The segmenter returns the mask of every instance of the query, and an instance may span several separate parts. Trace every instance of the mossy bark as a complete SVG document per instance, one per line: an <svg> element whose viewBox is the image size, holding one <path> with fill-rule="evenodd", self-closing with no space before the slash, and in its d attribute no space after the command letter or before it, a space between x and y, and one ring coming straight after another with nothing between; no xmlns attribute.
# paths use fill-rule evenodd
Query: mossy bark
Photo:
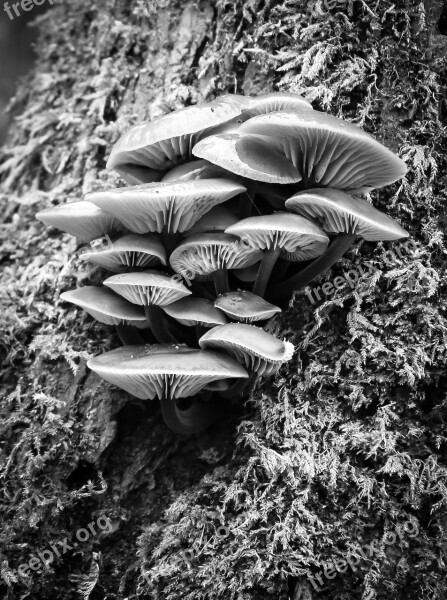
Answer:
<svg viewBox="0 0 447 600"><path fill-rule="evenodd" d="M446 413L445 223L446 189L446 14L441 3L354 1L333 3L259 0L177 1L149 16L136 2L60 0L40 20L39 60L17 94L14 110L19 117L13 125L1 161L0 290L1 508L2 512L0 592L8 599L122 598L275 600L279 598L443 598L445 593ZM250 401L204 435L184 440L166 431L157 403L137 401L86 370L86 359L118 345L117 334L59 300L61 291L102 281L102 273L79 260L76 241L36 222L35 212L50 205L81 199L84 193L121 184L119 177L104 170L106 157L120 133L133 124L226 92L254 94L275 89L304 92L318 108L354 121L404 157L410 169L405 181L373 195L374 204L399 220L412 236L417 250L407 251L400 245L359 244L320 281L330 281L352 269L365 273L351 290L348 286L329 296L312 303L302 294L271 328L297 345L296 358L273 380L256 386ZM71 547L40 573L28 569L22 578L16 568L66 538ZM376 546L356 567L337 573L330 563L367 544ZM102 515L112 523L81 543L75 534ZM222 525L227 535L216 535Z"/></svg>

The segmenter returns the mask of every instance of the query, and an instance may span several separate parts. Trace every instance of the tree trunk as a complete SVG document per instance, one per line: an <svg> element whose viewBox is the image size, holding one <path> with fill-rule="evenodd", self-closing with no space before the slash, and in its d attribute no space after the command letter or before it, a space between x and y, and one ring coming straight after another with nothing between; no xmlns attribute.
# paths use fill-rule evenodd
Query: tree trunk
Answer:
<svg viewBox="0 0 447 600"><path fill-rule="evenodd" d="M447 10L440 2L410 3L369 0L324 1L220 0L152 4L109 0L98 2L59 0L39 20L38 64L19 88L13 107L16 118L1 156L0 295L1 516L0 591L6 599L113 599L264 600L318 598L443 598L445 586L446 421L446 320L443 297L445 291L446 109L445 105ZM405 181L373 194L373 201L410 231L417 250L396 252L395 246L363 243L323 277L325 282L352 269L366 272L353 289L312 303L302 294L274 324L275 333L297 345L296 357L275 379L258 384L249 402L203 435L184 440L167 431L156 403L139 401L88 372L85 360L120 344L114 332L59 300L60 292L101 281L100 273L79 260L76 241L35 221L35 212L49 206L81 199L84 193L123 184L117 175L104 169L114 141L131 125L228 92L254 95L278 89L304 93L317 108L356 122L405 159L410 169Z"/></svg>

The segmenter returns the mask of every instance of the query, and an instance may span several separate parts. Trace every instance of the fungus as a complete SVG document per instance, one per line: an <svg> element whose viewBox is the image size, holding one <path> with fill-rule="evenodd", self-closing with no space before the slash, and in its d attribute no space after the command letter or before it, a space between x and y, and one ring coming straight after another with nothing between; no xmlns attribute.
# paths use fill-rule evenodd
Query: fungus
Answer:
<svg viewBox="0 0 447 600"><path fill-rule="evenodd" d="M167 326L164 313L160 307L165 306L191 294L189 290L175 278L153 271L115 275L103 281L105 285L134 304L143 305L147 319L155 336L160 343L177 342L176 338L172 335Z"/></svg>
<svg viewBox="0 0 447 600"><path fill-rule="evenodd" d="M224 313L213 305L213 303L206 299L193 297L186 297L168 305L162 308L167 314L185 326L200 326L210 328L219 325L226 324L228 321Z"/></svg>
<svg viewBox="0 0 447 600"><path fill-rule="evenodd" d="M119 188L102 192L97 192L88 196L88 200L122 221L127 228L134 233L143 234L149 232L156 232L161 233L166 245L167 251L171 252L177 241L175 234L184 232L191 228L202 216L214 206L232 198L246 191L245 187L232 181L221 179L208 179L143 185L139 186Z"/></svg>
<svg viewBox="0 0 447 600"><path fill-rule="evenodd" d="M81 256L82 259L92 262L110 271L118 273L132 269L139 268L146 269L158 265L166 265L167 262L165 250L161 242L156 236L149 234L143 235L133 234L129 234L113 242L112 246L98 251L90 251L84 252Z"/></svg>
<svg viewBox="0 0 447 600"><path fill-rule="evenodd" d="M231 173L205 160L193 160L173 168L162 178L161 182L185 181L198 179L231 178Z"/></svg>
<svg viewBox="0 0 447 600"><path fill-rule="evenodd" d="M130 164L123 164L115 167L115 169L129 186L158 182L162 181L163 172L158 171L142 166Z"/></svg>
<svg viewBox="0 0 447 600"><path fill-rule="evenodd" d="M234 224L239 220L235 212L230 209L227 204L222 204L214 207L203 216L191 229L186 232L187 236L203 233L220 232L225 232L225 229Z"/></svg>
<svg viewBox="0 0 447 600"><path fill-rule="evenodd" d="M290 161L299 172L305 188L321 186L347 190L364 192L390 184L403 177L406 172L406 165L401 159L360 128L348 122L324 113L311 110L303 110L292 113L277 112L255 117L241 125L238 135L242 137L237 149L239 154L249 167L256 169L259 163L259 154L250 155L250 136L256 136L264 148L264 155L261 164L265 166L271 152L276 162L279 153L283 155L284 159ZM206 156L201 157L213 161Z"/></svg>
<svg viewBox="0 0 447 600"><path fill-rule="evenodd" d="M194 279L205 280L210 278L214 279L217 294L229 292L228 269L240 268L257 262L263 254L251 247L241 244L237 237L222 233L210 233L190 236L175 249L170 258L170 263L173 270L187 279Z"/></svg>
<svg viewBox="0 0 447 600"><path fill-rule="evenodd" d="M115 145L108 160L107 168L114 168L126 164L132 164L141 165L162 172L173 166L191 159L191 149L200 138L211 130L240 116L242 109L249 102L244 97L228 95L208 103L188 107L160 117L152 121L137 125L132 128L123 135Z"/></svg>
<svg viewBox="0 0 447 600"><path fill-rule="evenodd" d="M75 237L84 242L89 242L106 235L123 234L126 230L124 226L117 218L91 203L86 201L79 201L60 206L45 209L36 214L36 218L47 225L57 228Z"/></svg>
<svg viewBox="0 0 447 600"><path fill-rule="evenodd" d="M161 345L143 345L141 346L128 346L105 353L88 361L88 367L106 381L123 389L139 399L153 399L157 396L160 401L163 416L170 429L177 433L186 434L196 433L207 427L219 417L219 410L215 403L201 403L196 399L188 409L182 411L176 403L176 399L193 397L213 381L238 378L247 379L248 375L244 368L231 358L221 353L190 349L183 346Z"/></svg>
<svg viewBox="0 0 447 600"><path fill-rule="evenodd" d="M263 296L273 268L277 260L281 255L288 260L295 261L305 261L316 257L322 254L328 245L329 239L322 229L306 218L283 212L278 212L273 214L247 218L228 228L225 233L236 235L241 238L254 249L265 250L257 278L252 291L259 296Z"/></svg>
<svg viewBox="0 0 447 600"><path fill-rule="evenodd" d="M218 308L232 319L244 323L251 323L268 319L277 314L282 312L280 308L269 303L260 297L247 291L239 290L235 292L230 292L219 296L213 305Z"/></svg>
<svg viewBox="0 0 447 600"><path fill-rule="evenodd" d="M117 332L120 338L125 344L127 340L142 342L142 338L133 328L144 329L150 327L143 310L106 288L95 286L86 286L84 287L62 293L60 297L64 301L71 303L82 308L95 319L103 324L116 326Z"/></svg>
<svg viewBox="0 0 447 600"><path fill-rule="evenodd" d="M374 207L363 199L355 198L339 190L329 189L312 189L295 195L286 202L286 208L294 212L319 221L326 232L337 235L324 253L306 268L282 284L280 290L281 298L306 286L321 273L336 263L354 243L356 236L361 237L367 241L394 240L408 237L408 233L394 220Z"/></svg>
<svg viewBox="0 0 447 600"><path fill-rule="evenodd" d="M248 107L243 109L242 114L243 117L252 117L263 114L280 111L292 112L295 110L312 110L312 106L310 102L299 94L288 92L273 92L254 97L250 97L250 103Z"/></svg>
<svg viewBox="0 0 447 600"><path fill-rule="evenodd" d="M294 351L294 346L289 342L280 340L269 333L258 327L241 323L231 323L210 329L198 342L203 349L213 350L218 349L228 352L240 362L245 365L248 370L254 372L259 376L270 376L277 372L282 364L292 358Z"/></svg>

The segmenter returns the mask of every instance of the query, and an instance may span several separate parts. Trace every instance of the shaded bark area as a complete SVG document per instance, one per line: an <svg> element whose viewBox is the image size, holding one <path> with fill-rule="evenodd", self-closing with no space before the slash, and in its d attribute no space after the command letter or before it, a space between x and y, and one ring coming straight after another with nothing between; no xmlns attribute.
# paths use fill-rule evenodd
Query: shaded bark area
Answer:
<svg viewBox="0 0 447 600"><path fill-rule="evenodd" d="M445 7L441 2L410 5L406 3L346 2L328 12L323 3L252 1L176 2L148 18L137 2L70 3L62 0L41 19L38 65L16 96L15 109L20 115L1 154L0 239L0 351L1 569L0 590L7 599L81 598L240 599L315 598L443 598L445 586L446 405L445 232L446 170L445 107L446 62ZM376 268L374 275L312 306L302 294L270 328L298 345L297 357L273 380L257 386L250 401L204 435L182 440L167 432L156 403L138 401L86 371L86 359L120 344L114 332L59 301L59 293L78 286L99 284L104 274L80 261L74 239L45 228L33 218L38 210L62 202L82 199L83 193L123 184L117 175L104 171L105 161L119 134L133 124L226 92L255 94L280 88L305 93L316 107L355 121L405 158L410 168L406 181L373 194L374 204L399 220L412 235L418 250L402 257L386 245L358 244L319 284L358 266ZM16 568L63 538L74 541L76 531L104 514L113 525L54 560L45 570L20 577ZM328 565L354 547L373 543L379 548L357 568L313 584ZM386 545L383 535L411 521L419 534ZM197 556L187 563L181 553L193 549ZM215 535L221 525L231 532L223 539Z"/></svg>

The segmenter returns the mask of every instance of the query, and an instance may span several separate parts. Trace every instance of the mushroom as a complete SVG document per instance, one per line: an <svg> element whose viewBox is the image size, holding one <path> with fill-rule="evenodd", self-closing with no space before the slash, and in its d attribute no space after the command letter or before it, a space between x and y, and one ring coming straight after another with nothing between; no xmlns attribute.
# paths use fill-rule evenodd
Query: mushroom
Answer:
<svg viewBox="0 0 447 600"><path fill-rule="evenodd" d="M119 188L102 192L97 192L88 196L88 200L118 218L125 224L130 231L140 234L151 232L161 233L169 252L176 246L177 240L174 235L187 231L208 211L214 206L232 198L246 191L244 186L226 179L208 179L143 185L139 186Z"/></svg>
<svg viewBox="0 0 447 600"><path fill-rule="evenodd" d="M143 235L133 234L129 234L113 242L110 247L96 251L90 251L84 252L81 256L82 259L92 262L110 271L118 273L131 269L140 268L146 269L160 264L165 265L167 261L165 250L160 240L154 235L149 234Z"/></svg>
<svg viewBox="0 0 447 600"><path fill-rule="evenodd" d="M175 319L183 325L188 326L199 326L207 328L211 328L216 326L226 324L228 321L224 313L211 302L203 298L187 297L163 307L163 310L170 316Z"/></svg>
<svg viewBox="0 0 447 600"><path fill-rule="evenodd" d="M195 279L204 280L213 277L217 294L228 292L229 288L227 270L247 266L256 262L260 259L261 253L240 243L237 237L222 233L209 233L190 236L177 247L171 255L170 262L172 268L186 279Z"/></svg>
<svg viewBox="0 0 447 600"><path fill-rule="evenodd" d="M258 327L241 323L231 323L210 329L199 341L200 346L204 349L214 350L219 349L229 353L246 366L248 370L256 372L260 376L269 376L277 372L282 364L292 358L294 351L294 346L289 342L280 340L269 333Z"/></svg>
<svg viewBox="0 0 447 600"><path fill-rule="evenodd" d="M121 388L140 399L153 399L157 396L161 403L162 413L166 423L174 432L184 434L196 433L207 427L220 416L219 406L212 402L200 404L196 399L188 410L181 410L177 405L175 399L193 397L213 381L238 378L247 379L248 375L244 368L231 358L221 353L190 349L183 346L161 345L144 345L142 346L128 346L102 354L88 361L87 366L108 382Z"/></svg>
<svg viewBox="0 0 447 600"><path fill-rule="evenodd" d="M286 201L286 208L294 212L319 221L326 232L337 235L325 252L311 264L296 275L288 279L281 285L280 294L283 297L306 286L321 273L337 262L353 244L357 235L368 241L389 240L395 240L408 237L408 233L395 221L387 215L378 210L364 200L353 197L341 191L333 189L313 189L299 193Z"/></svg>
<svg viewBox="0 0 447 600"><path fill-rule="evenodd" d="M123 224L116 218L112 215L91 203L86 201L79 201L60 206L45 209L36 214L37 219L49 226L55 227L75 237L84 242L89 242L106 235L123 234L126 230Z"/></svg>
<svg viewBox="0 0 447 600"><path fill-rule="evenodd" d="M242 124L238 134L244 140L245 136L256 136L264 149L263 165L268 162L270 153L276 162L279 154L292 163L300 174L305 189L319 186L335 188L350 191L364 192L390 184L403 177L407 170L404 162L362 129L348 122L324 113L306 109L293 112L278 112L257 116ZM258 168L259 155L251 156L246 141L239 143L238 153L250 168ZM194 153L198 156L213 161L203 153Z"/></svg>
<svg viewBox="0 0 447 600"><path fill-rule="evenodd" d="M321 255L325 250L329 241L328 236L314 223L303 217L284 212L278 212L273 214L247 218L228 228L225 233L235 235L241 238L254 249L266 250L252 292L259 296L263 296L273 268L277 260L281 255L288 260L295 261L305 261Z"/></svg>
<svg viewBox="0 0 447 600"><path fill-rule="evenodd" d="M123 135L115 145L108 160L107 167L112 168L126 164L142 165L148 168L164 172L171 167L191 159L191 149L199 139L213 129L240 116L242 109L249 101L243 97L239 96L228 95L205 104L188 107L160 117L152 121L137 125L132 128Z"/></svg>
<svg viewBox="0 0 447 600"><path fill-rule="evenodd" d="M144 272L114 275L104 281L104 285L108 287L134 304L144 306L146 317L157 340L161 343L173 342L177 341L167 328L166 319L164 313L160 307L166 306L192 293L174 277L149 270Z"/></svg>
<svg viewBox="0 0 447 600"><path fill-rule="evenodd" d="M129 341L142 342L142 338L133 328L144 329L149 327L144 311L117 295L112 291L106 288L95 286L87 286L62 293L60 297L65 301L76 305L82 308L95 319L103 324L116 326L118 335L123 343Z"/></svg>
<svg viewBox="0 0 447 600"><path fill-rule="evenodd" d="M282 312L280 308L269 303L262 298L247 291L239 290L235 292L230 292L219 296L213 305L218 308L231 318L231 319L245 323L250 323L265 320L270 318L276 314Z"/></svg>

